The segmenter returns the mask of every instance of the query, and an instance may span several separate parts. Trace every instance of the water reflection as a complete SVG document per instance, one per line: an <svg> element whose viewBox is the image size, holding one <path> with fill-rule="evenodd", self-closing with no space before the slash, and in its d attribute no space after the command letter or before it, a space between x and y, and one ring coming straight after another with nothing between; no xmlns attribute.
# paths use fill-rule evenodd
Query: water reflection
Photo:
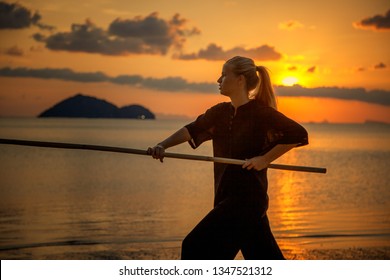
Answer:
<svg viewBox="0 0 390 280"><path fill-rule="evenodd" d="M380 161L375 165L362 170L361 165L365 165L358 153L346 152L334 154L327 151L326 155L333 159L327 163L329 173L325 176L315 176L314 174L294 172L279 172L273 171L269 172L271 204L269 212L272 227L282 249L297 257L304 248L348 248L370 244L374 246L382 246L390 243L390 211L388 202L383 201L384 197L389 198L389 190L383 187L387 185L383 180L389 176L384 173L386 169L383 165L387 161ZM292 164L297 164L298 160L304 162L310 151L306 151L306 155L301 150L294 150L285 156L283 161ZM377 174L377 178L373 180L372 174ZM381 155L375 156L377 162ZM317 156L322 154L316 150ZM343 171L343 176L340 176L340 171Z"/></svg>

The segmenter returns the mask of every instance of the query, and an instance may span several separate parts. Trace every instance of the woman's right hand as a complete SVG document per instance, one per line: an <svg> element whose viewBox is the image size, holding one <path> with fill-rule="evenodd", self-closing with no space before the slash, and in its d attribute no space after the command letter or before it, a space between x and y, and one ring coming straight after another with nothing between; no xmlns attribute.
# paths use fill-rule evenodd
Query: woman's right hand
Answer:
<svg viewBox="0 0 390 280"><path fill-rule="evenodd" d="M147 151L147 153L153 157L155 159L159 159L161 163L162 161L163 163L163 159L165 154L165 148L160 144L157 145L152 148L150 146Z"/></svg>

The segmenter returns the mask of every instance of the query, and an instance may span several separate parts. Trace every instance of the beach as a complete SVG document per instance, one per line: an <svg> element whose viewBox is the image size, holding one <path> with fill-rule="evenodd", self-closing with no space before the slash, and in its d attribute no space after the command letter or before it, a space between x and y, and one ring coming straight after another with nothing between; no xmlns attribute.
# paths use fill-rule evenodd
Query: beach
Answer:
<svg viewBox="0 0 390 280"><path fill-rule="evenodd" d="M56 248L49 247L40 250L40 254L35 254L29 250L14 250L10 252L0 251L0 259L21 259L26 260L30 259L53 260L180 260L180 242L173 242L171 243L165 243L137 244L133 244L126 249L122 248L114 251L110 249L98 249L92 250L86 246L80 246L72 252L65 252L57 253ZM306 248L291 250L282 248L286 260L390 260L390 246L386 247L358 247L331 249L304 249ZM244 259L240 251L235 259L240 260Z"/></svg>
<svg viewBox="0 0 390 280"><path fill-rule="evenodd" d="M211 163L170 159L165 159L164 164L145 156L94 152L0 145L1 160L0 165L0 259L75 260L175 260L180 259L181 242L196 224L211 210L213 199L213 174ZM303 124L308 131L310 144L302 148L294 149L275 163L284 164L324 167L328 170L327 174L311 174L304 172L268 170L270 204L268 215L273 233L286 258L292 260L390 260L390 175L388 171L390 156L390 126L377 124ZM0 119L0 138L76 143L145 149L169 135L183 125L185 121L162 120L150 121L124 120L105 120L39 119L29 118L25 119ZM187 145L182 145L170 151L188 154L211 155L211 143L207 143L194 151ZM244 258L238 253L236 260Z"/></svg>

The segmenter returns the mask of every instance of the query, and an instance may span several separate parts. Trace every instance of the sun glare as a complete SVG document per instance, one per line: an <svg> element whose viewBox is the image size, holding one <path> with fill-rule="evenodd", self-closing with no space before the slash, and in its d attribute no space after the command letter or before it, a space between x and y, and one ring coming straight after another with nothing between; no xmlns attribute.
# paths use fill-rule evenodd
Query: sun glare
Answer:
<svg viewBox="0 0 390 280"><path fill-rule="evenodd" d="M285 86L292 86L298 83L298 79L295 77L287 77L282 80L282 84Z"/></svg>

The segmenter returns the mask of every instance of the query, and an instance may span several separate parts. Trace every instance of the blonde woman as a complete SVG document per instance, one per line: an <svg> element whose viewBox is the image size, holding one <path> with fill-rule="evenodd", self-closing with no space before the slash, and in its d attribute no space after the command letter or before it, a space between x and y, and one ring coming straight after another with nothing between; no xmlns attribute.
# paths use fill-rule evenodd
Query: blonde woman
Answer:
<svg viewBox="0 0 390 280"><path fill-rule="evenodd" d="M187 125L154 147L149 149L149 153L156 159L163 161L165 149L188 141L192 147L196 148L205 141L212 140L214 156L247 160L243 166L214 163L215 196L214 201L214 207L187 236L182 243L182 259L234 259L240 249L245 259L285 259L271 231L266 213L268 208L267 181L267 166L273 161L294 147L308 144L308 136L306 130L300 125L282 114L276 110L276 101L272 85L267 70L262 66L256 66L252 59L238 56L230 59L223 65L222 74L218 79L219 89L221 94L230 98L230 102L220 103L210 108L193 122Z"/></svg>

